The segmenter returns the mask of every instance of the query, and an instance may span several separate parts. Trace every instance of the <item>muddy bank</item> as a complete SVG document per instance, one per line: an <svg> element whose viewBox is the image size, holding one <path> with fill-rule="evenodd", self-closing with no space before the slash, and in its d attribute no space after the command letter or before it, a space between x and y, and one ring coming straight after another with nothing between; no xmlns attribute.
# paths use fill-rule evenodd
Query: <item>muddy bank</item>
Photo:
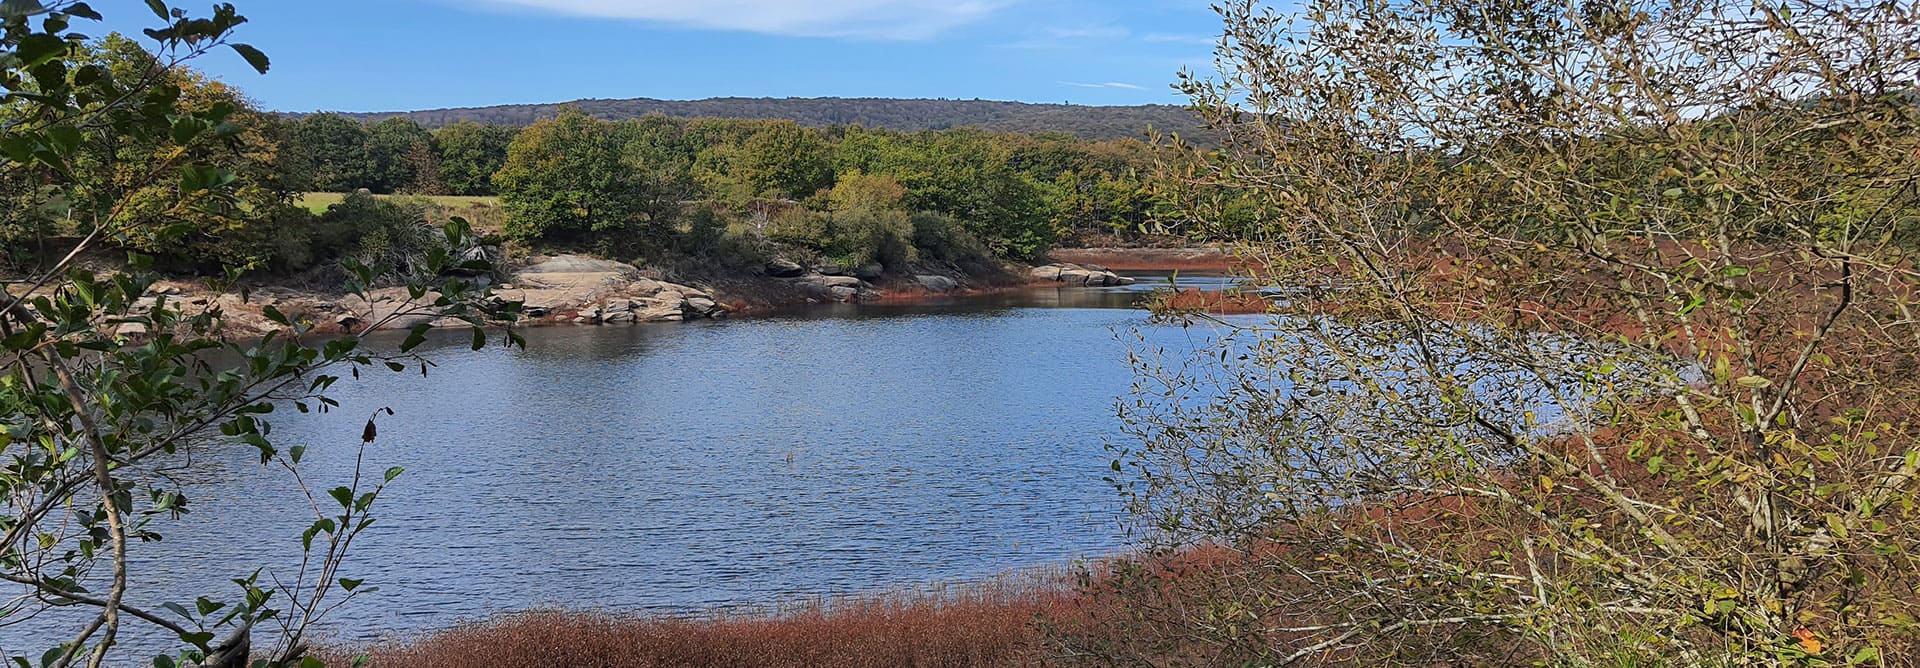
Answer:
<svg viewBox="0 0 1920 668"><path fill-rule="evenodd" d="M1083 265L1095 265L1118 271L1139 271L1144 270L1230 272L1242 267L1240 261L1227 249L1212 247L1189 247L1185 248L1066 248L1053 250L1048 255L1053 261Z"/></svg>

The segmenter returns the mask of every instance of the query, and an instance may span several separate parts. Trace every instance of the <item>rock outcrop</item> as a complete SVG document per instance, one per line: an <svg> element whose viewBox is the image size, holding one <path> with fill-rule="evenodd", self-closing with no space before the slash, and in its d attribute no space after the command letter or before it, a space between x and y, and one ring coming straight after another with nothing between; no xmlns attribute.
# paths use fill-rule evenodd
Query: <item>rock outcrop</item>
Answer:
<svg viewBox="0 0 1920 668"><path fill-rule="evenodd" d="M816 271L798 276L784 279L811 299L842 302L871 300L879 298L880 294L873 285L858 277L849 275L833 275L821 273Z"/></svg>
<svg viewBox="0 0 1920 668"><path fill-rule="evenodd" d="M724 317L729 310L704 289L646 278L635 268L627 264L574 255L562 255L543 259L518 271L497 292L503 299L524 301L527 315L536 318L548 318L583 324L621 324L641 322L663 322Z"/></svg>
<svg viewBox="0 0 1920 668"><path fill-rule="evenodd" d="M941 293L950 292L959 288L959 283L950 277L938 275L920 275L915 277L916 282L924 289L930 292Z"/></svg>
<svg viewBox="0 0 1920 668"><path fill-rule="evenodd" d="M1132 278L1118 275L1104 267L1087 264L1056 263L1032 268L1031 275L1036 281L1055 282L1067 286L1077 286L1098 287L1131 285L1137 282Z"/></svg>

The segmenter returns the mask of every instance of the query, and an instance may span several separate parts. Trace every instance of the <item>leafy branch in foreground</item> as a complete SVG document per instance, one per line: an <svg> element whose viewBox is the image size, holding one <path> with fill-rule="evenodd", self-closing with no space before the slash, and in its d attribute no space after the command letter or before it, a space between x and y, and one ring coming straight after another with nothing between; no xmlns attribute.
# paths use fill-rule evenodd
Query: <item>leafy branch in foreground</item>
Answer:
<svg viewBox="0 0 1920 668"><path fill-rule="evenodd" d="M118 73L82 58L84 37L69 31L70 22L101 19L85 2L7 2L0 10L5 32L0 38L1 156L8 179L43 183L44 197L70 203L85 232L67 255L41 271L4 283L0 301L0 492L8 501L0 523L0 578L18 585L18 594L0 607L0 624L16 624L56 608L91 609L52 647L34 657L6 650L19 665L104 665L130 624L149 625L174 636L188 649L177 658L214 665L245 665L254 624L271 621L280 629L263 661L270 666L302 663L305 633L342 602L372 589L338 574L345 552L371 521L368 511L397 469L375 482L360 477L327 493L341 510L324 510L299 472L300 448L281 453L271 442L270 414L280 407L327 410L337 405L325 393L340 379L331 368L427 366L414 350L425 341L427 325L416 326L396 350L378 351L353 335L317 341L311 323L266 307L279 330L252 341L230 339L218 304L197 308L151 290L156 277L145 258L133 256L125 270L102 275L78 268L75 261L108 240L180 234L177 217L243 209L231 172L200 162L204 149L219 150L239 141L225 105L196 110L178 105L181 85L166 71L224 45L264 72L268 60L256 50L228 39L245 19L223 3L206 18L194 18L154 0L147 3L165 26L147 31L162 56L144 71ZM194 466L194 450L236 447L256 448L262 465L273 462L293 472L318 517L303 539L303 563L290 575L266 568L236 579L241 599L227 603L214 594L146 609L129 602L145 576L134 567L139 544L159 539L159 525L195 507L167 473ZM404 295L374 308L363 319L369 331L422 315L472 327L476 349L487 341L483 326L511 320L518 311L463 277L491 271L464 221L455 220L401 279ZM97 145L119 142L161 147L153 157L103 183L72 167ZM350 289L372 307L374 286L395 276L394 268L349 263ZM228 642L213 642L221 628L234 628ZM370 420L362 451L375 436Z"/></svg>
<svg viewBox="0 0 1920 668"><path fill-rule="evenodd" d="M1142 351L1140 385L1122 412L1138 442L1116 447L1123 486L1164 553L1117 566L1094 589L1130 603L1105 623L1134 628L1117 647L1065 632L1061 644L1081 655L1214 664L1515 665L1898 665L1920 654L1920 555L1920 402L1915 248L1920 185L1920 6L1910 2L1595 2L1570 4L1318 1L1286 14L1252 2L1227 3L1218 77L1182 83L1226 143L1195 183L1249 194L1269 210L1263 245L1247 248L1260 282L1282 290L1267 323L1245 324L1208 356L1181 360Z"/></svg>

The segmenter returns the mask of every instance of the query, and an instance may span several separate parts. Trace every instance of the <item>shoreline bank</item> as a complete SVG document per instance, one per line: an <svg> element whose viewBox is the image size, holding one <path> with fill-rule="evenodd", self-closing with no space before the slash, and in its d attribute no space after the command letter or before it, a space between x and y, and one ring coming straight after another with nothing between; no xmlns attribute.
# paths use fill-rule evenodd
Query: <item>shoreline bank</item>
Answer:
<svg viewBox="0 0 1920 668"><path fill-rule="evenodd" d="M1011 263L971 273L952 268L925 268L906 274L881 274L874 268L804 267L790 262L774 263L761 272L665 279L661 273L618 262L579 255L537 256L492 286L499 298L525 304L526 312L518 326L607 325L761 316L811 304L839 303L912 304L944 298L998 295L1047 286L1065 288L1116 286L1134 282L1116 271L1228 271L1234 266L1230 256L1218 248L1184 249L1064 249L1049 256L1050 263L1030 267ZM272 283L254 286L240 293L211 289L203 279L164 279L154 284L151 297L186 303L190 310L220 308L231 336L262 336L283 328L264 314L269 307L310 325L310 335L367 334L365 323L386 323L377 330L404 330L421 324L449 327L467 326L421 313L423 301L410 298L404 286L370 290L368 299L330 291ZM134 338L146 334L140 327L126 327L120 333ZM425 304L437 296L429 292Z"/></svg>

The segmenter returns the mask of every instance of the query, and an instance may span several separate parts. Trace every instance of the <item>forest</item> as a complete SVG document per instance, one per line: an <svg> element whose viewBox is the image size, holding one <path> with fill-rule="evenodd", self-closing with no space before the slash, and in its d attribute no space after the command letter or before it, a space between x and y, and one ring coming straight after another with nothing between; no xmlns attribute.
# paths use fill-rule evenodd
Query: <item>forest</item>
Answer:
<svg viewBox="0 0 1920 668"><path fill-rule="evenodd" d="M908 132L847 124L815 129L790 120L642 117L607 121L570 105L524 127L464 121L430 129L405 116L368 123L341 114L281 115L257 110L237 90L183 68L163 66L132 40L114 34L86 47L87 59L128 80L154 73L179 83L179 106L220 115L220 138L187 146L164 141L142 146L114 137L91 137L72 168L101 175L86 202L43 203L45 175L15 170L0 187L22 213L0 224L0 239L16 265L53 253L78 229L78 209L131 219L155 215L141 204L162 199L150 192L119 212L104 208L124 194L111 175L178 150L192 153L223 169L245 206L203 207L181 212L185 235L128 233L110 241L117 247L154 256L168 270L211 274L221 267L246 267L269 276L301 273L349 256L369 261L405 255L419 244L421 219L443 220L457 213L525 248L567 248L638 263L694 263L719 271L755 269L773 254L898 270L926 261L965 270L1006 260L1032 260L1063 239L1137 238L1160 224L1175 195L1155 188L1158 149L1138 139L1084 141L1062 133L1021 134L968 127ZM381 195L324 206L303 206L309 192L358 193ZM468 196L470 205L453 212L432 196Z"/></svg>
<svg viewBox="0 0 1920 668"><path fill-rule="evenodd" d="M973 126L997 132L1062 133L1086 140L1138 139L1151 129L1163 133L1175 133L1192 138L1208 136L1204 125L1186 108L1176 105L1097 106L982 100L865 98L733 98L693 100L625 99L583 99L563 104L506 105L383 113L353 113L344 115L370 124L396 117L407 118L431 129L466 121L521 127L555 115L560 106L571 106L606 120L638 119L655 114L685 118L784 119L814 128L854 125L911 132Z"/></svg>

